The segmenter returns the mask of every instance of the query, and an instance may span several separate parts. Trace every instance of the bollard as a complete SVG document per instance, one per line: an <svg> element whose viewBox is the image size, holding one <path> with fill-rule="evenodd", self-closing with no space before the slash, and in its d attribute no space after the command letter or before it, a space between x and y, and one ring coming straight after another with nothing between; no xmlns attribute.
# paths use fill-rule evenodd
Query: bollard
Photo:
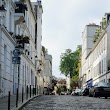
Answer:
<svg viewBox="0 0 110 110"><path fill-rule="evenodd" d="M30 86L30 99L31 97L31 84Z"/></svg>
<svg viewBox="0 0 110 110"><path fill-rule="evenodd" d="M10 90L8 93L8 110L10 110Z"/></svg>
<svg viewBox="0 0 110 110"><path fill-rule="evenodd" d="M36 85L35 87L35 96L36 94Z"/></svg>
<svg viewBox="0 0 110 110"><path fill-rule="evenodd" d="M17 87L16 96L16 107L18 107L18 89Z"/></svg>
<svg viewBox="0 0 110 110"><path fill-rule="evenodd" d="M38 94L38 85L37 87L37 96Z"/></svg>
<svg viewBox="0 0 110 110"><path fill-rule="evenodd" d="M28 99L28 85L27 88L27 92L26 97L27 95L26 99Z"/></svg>
<svg viewBox="0 0 110 110"><path fill-rule="evenodd" d="M22 104L23 102L23 93L24 91L23 90L24 88L22 86Z"/></svg>
<svg viewBox="0 0 110 110"><path fill-rule="evenodd" d="M34 95L34 84L33 86L33 97Z"/></svg>

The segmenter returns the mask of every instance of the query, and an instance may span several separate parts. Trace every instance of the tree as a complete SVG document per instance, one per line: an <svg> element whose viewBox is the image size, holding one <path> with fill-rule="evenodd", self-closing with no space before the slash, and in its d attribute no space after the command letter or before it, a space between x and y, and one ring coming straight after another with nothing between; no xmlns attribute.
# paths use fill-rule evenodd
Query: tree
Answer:
<svg viewBox="0 0 110 110"><path fill-rule="evenodd" d="M74 52L73 53L71 49L66 49L65 53L62 53L61 57L59 58L61 58L60 61L60 67L59 65L61 73L65 75L66 77L69 73L71 77L75 75L76 74L78 74L79 70L80 61L81 51L81 45L78 45L77 48L78 49Z"/></svg>
<svg viewBox="0 0 110 110"><path fill-rule="evenodd" d="M61 57L60 62L60 67L59 65L61 73L65 75L66 77L69 73L71 78L72 78L70 87L71 86L72 87L77 85L78 84L79 74L79 70L81 66L81 53L82 49L81 45L78 45L76 49L76 51L72 52L72 50L70 49L66 49L65 53L62 53L60 59Z"/></svg>
<svg viewBox="0 0 110 110"><path fill-rule="evenodd" d="M64 52L61 56L60 65L60 69L61 73L65 75L66 77L70 72L71 74L73 70L74 60L74 53L72 53L71 49L66 49L65 54Z"/></svg>

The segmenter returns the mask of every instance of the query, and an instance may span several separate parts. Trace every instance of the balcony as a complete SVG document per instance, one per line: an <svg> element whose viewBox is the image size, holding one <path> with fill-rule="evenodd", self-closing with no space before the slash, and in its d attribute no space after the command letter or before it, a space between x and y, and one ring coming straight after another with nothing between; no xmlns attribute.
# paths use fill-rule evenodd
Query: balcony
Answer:
<svg viewBox="0 0 110 110"><path fill-rule="evenodd" d="M15 13L15 23L18 24L25 22L25 11L29 11L27 9L27 5L21 2L15 2L16 6Z"/></svg>
<svg viewBox="0 0 110 110"><path fill-rule="evenodd" d="M27 9L27 5L21 2L15 2L16 6L15 13L24 13L25 16L25 11L29 11Z"/></svg>
<svg viewBox="0 0 110 110"><path fill-rule="evenodd" d="M6 11L5 7L4 6L3 4L1 7L0 5L0 11Z"/></svg>

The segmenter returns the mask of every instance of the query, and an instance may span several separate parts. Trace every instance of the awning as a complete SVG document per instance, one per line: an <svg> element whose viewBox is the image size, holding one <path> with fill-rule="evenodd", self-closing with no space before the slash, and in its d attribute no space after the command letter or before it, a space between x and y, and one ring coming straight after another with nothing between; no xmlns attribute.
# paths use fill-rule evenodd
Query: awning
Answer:
<svg viewBox="0 0 110 110"><path fill-rule="evenodd" d="M88 87L92 87L92 79L91 79L87 81L87 85Z"/></svg>

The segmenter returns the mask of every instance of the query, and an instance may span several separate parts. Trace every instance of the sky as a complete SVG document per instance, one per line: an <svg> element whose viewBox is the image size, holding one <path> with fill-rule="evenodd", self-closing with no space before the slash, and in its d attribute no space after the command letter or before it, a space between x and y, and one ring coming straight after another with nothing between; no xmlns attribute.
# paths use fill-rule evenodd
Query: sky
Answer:
<svg viewBox="0 0 110 110"><path fill-rule="evenodd" d="M64 78L64 75L61 75L59 68L60 62L60 57L61 53L64 53L66 49L70 49L73 51L75 51L77 46L82 44L82 38L81 36L86 24L93 23L100 24L100 22L105 13L109 13L110 11L110 0L42 0L43 11L42 26L42 45L46 47L48 49L48 53L52 55L53 59L52 64L52 74L57 77L61 77ZM33 1L37 1L35 0L30 0Z"/></svg>

